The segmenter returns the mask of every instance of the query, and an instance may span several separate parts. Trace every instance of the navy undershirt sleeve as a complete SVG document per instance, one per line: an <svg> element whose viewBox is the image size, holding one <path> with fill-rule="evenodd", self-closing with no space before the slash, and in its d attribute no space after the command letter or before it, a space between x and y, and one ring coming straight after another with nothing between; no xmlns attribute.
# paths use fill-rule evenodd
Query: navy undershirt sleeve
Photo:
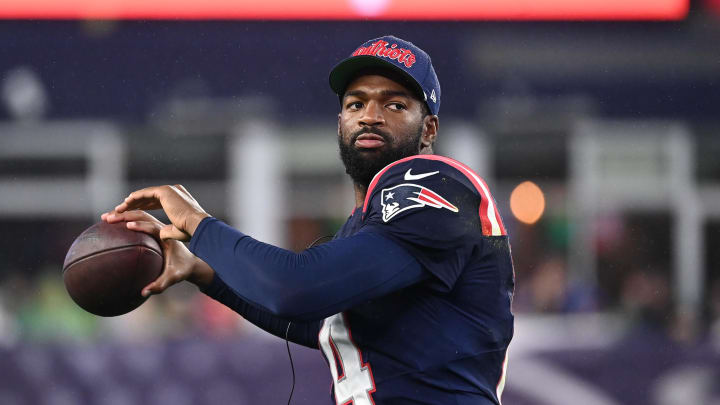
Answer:
<svg viewBox="0 0 720 405"><path fill-rule="evenodd" d="M348 238L342 238L296 253L260 242L213 218L206 218L200 224L192 237L189 248L197 256L204 260L238 297L252 305L287 320L296 321L306 321L319 320L348 309L364 301L378 297L422 281L431 276L410 254L395 242L377 233L362 231Z"/></svg>
<svg viewBox="0 0 720 405"><path fill-rule="evenodd" d="M294 343L309 347L314 349L318 349L318 335L320 327L320 321L298 322L292 322L274 315L269 312L253 306L246 302L231 290L217 274L213 278L212 283L201 291L239 314L248 321L268 332L278 337L289 340Z"/></svg>

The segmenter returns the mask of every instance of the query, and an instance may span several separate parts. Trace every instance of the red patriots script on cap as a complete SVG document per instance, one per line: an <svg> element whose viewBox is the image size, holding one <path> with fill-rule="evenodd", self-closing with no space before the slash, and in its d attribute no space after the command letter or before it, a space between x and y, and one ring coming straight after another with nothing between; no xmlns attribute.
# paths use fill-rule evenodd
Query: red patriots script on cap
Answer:
<svg viewBox="0 0 720 405"><path fill-rule="evenodd" d="M397 44L393 44L388 47L389 43L385 41L380 40L367 47L361 47L353 52L352 56L364 55L368 55L387 58L395 60L409 68L415 63L416 59L415 55L413 54L411 50L402 48L397 48Z"/></svg>

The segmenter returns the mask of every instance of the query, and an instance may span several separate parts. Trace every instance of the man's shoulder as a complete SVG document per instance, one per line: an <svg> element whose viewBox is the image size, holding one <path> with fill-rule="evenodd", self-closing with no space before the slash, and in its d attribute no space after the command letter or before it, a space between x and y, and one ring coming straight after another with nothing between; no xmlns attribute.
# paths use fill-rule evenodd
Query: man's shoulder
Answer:
<svg viewBox="0 0 720 405"><path fill-rule="evenodd" d="M484 183L484 180L468 166L458 161L451 158L439 155L415 155L400 159L387 165L374 176L368 187L368 193L369 195L378 184L386 183L392 179L396 180L400 178L404 181L418 181L426 178L432 180L431 177L438 174L466 180L471 190L473 183Z"/></svg>
<svg viewBox="0 0 720 405"><path fill-rule="evenodd" d="M438 215L432 216L441 219L447 217L441 213L460 213L464 219L480 214L484 235L501 235L505 233L491 193L484 179L463 163L447 157L438 155L415 155L398 160L388 165L377 173L369 185L363 207L363 217L371 211L381 212L382 222L388 222L398 215L416 208L428 207L439 208Z"/></svg>

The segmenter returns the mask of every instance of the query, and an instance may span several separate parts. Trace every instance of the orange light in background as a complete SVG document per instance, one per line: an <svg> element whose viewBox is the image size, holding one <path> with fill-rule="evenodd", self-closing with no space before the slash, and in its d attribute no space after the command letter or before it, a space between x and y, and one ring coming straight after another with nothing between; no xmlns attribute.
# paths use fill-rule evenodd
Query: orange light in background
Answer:
<svg viewBox="0 0 720 405"><path fill-rule="evenodd" d="M542 190L534 183L530 181L526 181L521 183L512 191L510 199L510 205L513 215L521 222L527 224L535 224L541 217L545 208L545 199Z"/></svg>

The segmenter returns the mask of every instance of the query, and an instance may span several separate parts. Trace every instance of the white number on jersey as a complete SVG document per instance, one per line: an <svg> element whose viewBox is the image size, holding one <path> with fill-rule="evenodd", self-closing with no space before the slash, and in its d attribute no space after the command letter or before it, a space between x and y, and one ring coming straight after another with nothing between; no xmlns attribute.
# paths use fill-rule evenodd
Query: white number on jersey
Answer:
<svg viewBox="0 0 720 405"><path fill-rule="evenodd" d="M334 393L337 404L374 405L371 395L375 388L370 365L362 363L362 355L352 339L344 317L341 312L325 319L319 334L319 342L322 350L329 364L334 383ZM340 373L337 366L339 362L341 368Z"/></svg>

